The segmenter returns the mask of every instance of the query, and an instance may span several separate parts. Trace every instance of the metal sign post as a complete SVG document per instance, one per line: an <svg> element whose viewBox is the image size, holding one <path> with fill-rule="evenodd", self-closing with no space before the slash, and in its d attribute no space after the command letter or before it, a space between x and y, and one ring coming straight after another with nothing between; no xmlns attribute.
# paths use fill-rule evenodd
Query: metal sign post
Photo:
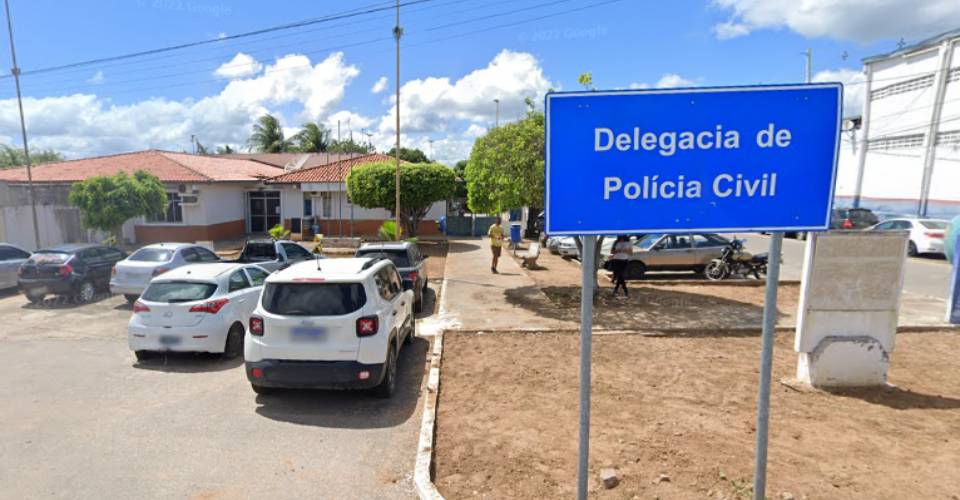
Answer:
<svg viewBox="0 0 960 500"><path fill-rule="evenodd" d="M580 375L579 406L580 410L577 491L578 500L583 500L587 499L590 414L591 388L592 321L595 271L594 260L595 262L596 236L584 236L582 247L583 256L581 268L582 272L581 307L580 346Z"/></svg>
<svg viewBox="0 0 960 500"><path fill-rule="evenodd" d="M765 487L770 385L781 249L783 232L822 231L829 228L836 174L842 106L842 86L838 83L811 84L629 91L548 93L545 104L545 222L547 234L583 236L583 275L581 313L580 415L577 498L586 499L588 482L592 305L595 272L596 236L615 234L772 232L765 297L758 407L755 495L762 499Z"/></svg>
<svg viewBox="0 0 960 500"><path fill-rule="evenodd" d="M783 233L774 233L771 238L769 251L768 270L766 278L763 317L760 374L757 409L756 442L756 451L754 481L754 499L764 499L765 492L768 439L769 409L775 327L777 316L777 298Z"/></svg>

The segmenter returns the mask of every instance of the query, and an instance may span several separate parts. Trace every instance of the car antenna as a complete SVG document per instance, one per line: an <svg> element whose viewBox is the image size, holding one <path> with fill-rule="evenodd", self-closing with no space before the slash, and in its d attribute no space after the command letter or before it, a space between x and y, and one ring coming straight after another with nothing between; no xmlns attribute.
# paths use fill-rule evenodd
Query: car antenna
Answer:
<svg viewBox="0 0 960 500"><path fill-rule="evenodd" d="M316 262L318 271L322 271L320 264L321 259L320 258L320 254L316 254L315 257Z"/></svg>

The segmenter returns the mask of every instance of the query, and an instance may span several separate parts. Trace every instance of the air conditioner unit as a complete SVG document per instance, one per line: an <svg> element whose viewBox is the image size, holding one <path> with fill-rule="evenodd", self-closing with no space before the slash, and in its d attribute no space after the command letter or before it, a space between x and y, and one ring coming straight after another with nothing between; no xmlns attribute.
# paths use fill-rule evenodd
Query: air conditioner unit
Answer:
<svg viewBox="0 0 960 500"><path fill-rule="evenodd" d="M201 197L197 194L190 194L186 195L181 195L181 206L193 206L198 205Z"/></svg>

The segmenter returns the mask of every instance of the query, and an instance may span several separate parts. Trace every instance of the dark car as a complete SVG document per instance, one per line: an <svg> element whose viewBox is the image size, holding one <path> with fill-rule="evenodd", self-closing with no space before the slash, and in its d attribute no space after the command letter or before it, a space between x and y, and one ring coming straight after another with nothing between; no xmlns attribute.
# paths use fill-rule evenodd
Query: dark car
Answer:
<svg viewBox="0 0 960 500"><path fill-rule="evenodd" d="M869 209L863 208L834 208L831 214L830 230L858 230L870 227L878 223L881 219ZM794 237L801 240L806 240L807 232L786 232L785 237Z"/></svg>
<svg viewBox="0 0 960 500"><path fill-rule="evenodd" d="M32 303L40 302L48 294L67 296L79 303L92 301L98 290L108 291L112 268L118 262L126 258L126 253L113 247L91 244L67 244L37 251L18 269L18 287Z"/></svg>
<svg viewBox="0 0 960 500"><path fill-rule="evenodd" d="M421 312L423 307L423 295L428 287L428 279L424 260L427 258L421 254L418 246L414 243L408 242L389 242L385 243L365 243L356 252L356 257L369 257L376 254L382 254L394 263L402 278L405 287L411 287L415 294L414 312Z"/></svg>

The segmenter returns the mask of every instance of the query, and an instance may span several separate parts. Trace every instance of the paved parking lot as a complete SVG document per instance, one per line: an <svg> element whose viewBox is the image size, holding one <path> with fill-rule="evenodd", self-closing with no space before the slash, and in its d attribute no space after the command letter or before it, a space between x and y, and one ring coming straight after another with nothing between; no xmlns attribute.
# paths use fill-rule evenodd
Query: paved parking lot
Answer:
<svg viewBox="0 0 960 500"><path fill-rule="evenodd" d="M139 365L126 345L126 323L131 311L122 298L110 297L82 306L62 305L32 306L19 294L0 294L0 341L0 363L6 375L0 390L5 425L0 428L0 482L3 498L67 497L76 498L409 498L415 496L411 479L420 421L421 392L428 341L420 338L402 351L398 395L387 402L362 393L330 392L296 392L257 398L247 383L240 361L225 361L211 355L170 355Z"/></svg>

